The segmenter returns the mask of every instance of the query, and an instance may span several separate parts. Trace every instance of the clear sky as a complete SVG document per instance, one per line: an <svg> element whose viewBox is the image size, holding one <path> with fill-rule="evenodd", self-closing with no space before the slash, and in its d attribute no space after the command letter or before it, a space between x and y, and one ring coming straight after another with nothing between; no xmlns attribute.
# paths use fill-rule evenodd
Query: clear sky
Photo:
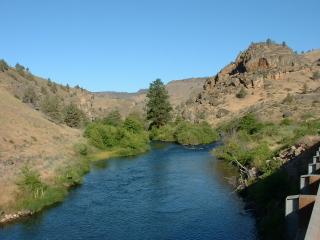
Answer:
<svg viewBox="0 0 320 240"><path fill-rule="evenodd" d="M14 65L18 62L27 67L35 74L64 84L79 85L91 91L113 90L118 91L135 91L141 88L146 88L155 78L160 78L165 82L176 79L214 75L224 66L233 60L240 51L245 49L251 42L261 41L270 38L279 42L286 41L289 46L298 51L320 48L320 0L226 0L222 1L206 0L50 0L0 0L0 58L4 58L9 64Z"/></svg>

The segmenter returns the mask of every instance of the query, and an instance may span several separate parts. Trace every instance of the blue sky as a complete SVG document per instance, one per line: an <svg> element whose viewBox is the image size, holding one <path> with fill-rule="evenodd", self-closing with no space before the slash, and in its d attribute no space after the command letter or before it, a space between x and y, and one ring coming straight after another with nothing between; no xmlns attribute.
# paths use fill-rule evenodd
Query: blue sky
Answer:
<svg viewBox="0 0 320 240"><path fill-rule="evenodd" d="M113 90L118 91L135 91L141 88L146 88L155 78L160 78L165 82L176 79L214 75L224 66L233 60L240 51L245 49L251 42L261 41L270 38L279 42L286 41L289 46L298 51L320 48L319 8L320 10L320 0L270 0L266 1L250 0L226 0L222 1L206 0L61 0L48 1L40 0L0 0L1 15L0 56L13 66L18 62L28 67L35 74L64 84L79 85L91 91Z"/></svg>

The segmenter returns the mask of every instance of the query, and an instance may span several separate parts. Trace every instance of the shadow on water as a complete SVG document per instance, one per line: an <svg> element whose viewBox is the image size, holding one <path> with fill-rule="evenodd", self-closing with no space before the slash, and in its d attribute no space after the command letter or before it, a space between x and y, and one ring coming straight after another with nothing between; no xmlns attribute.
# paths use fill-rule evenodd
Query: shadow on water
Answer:
<svg viewBox="0 0 320 240"><path fill-rule="evenodd" d="M248 201L248 207L255 209L259 234L262 239L268 239L272 240L283 239L288 239L286 232L285 209L285 200L287 196L299 194L300 192L299 188L300 184L300 176L306 174L309 161L320 144L319 143L283 165L275 172L251 185L241 193ZM304 227L307 227L308 223L304 223ZM294 229L294 231L298 231L300 229ZM305 211L308 211L307 207Z"/></svg>

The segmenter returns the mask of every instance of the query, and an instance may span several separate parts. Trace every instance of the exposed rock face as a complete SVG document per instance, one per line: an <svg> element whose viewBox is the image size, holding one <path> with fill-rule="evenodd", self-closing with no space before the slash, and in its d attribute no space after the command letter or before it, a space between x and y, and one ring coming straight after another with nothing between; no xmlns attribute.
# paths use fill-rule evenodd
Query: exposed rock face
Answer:
<svg viewBox="0 0 320 240"><path fill-rule="evenodd" d="M208 78L204 86L204 90L198 98L198 102L202 102L204 100L212 101L212 94L216 97L222 94L234 92L242 86L246 88L251 88L262 87L264 79L270 79L277 80L282 78L286 73L303 70L309 67L311 63L306 59L301 56L294 53L289 47L277 44L258 43L256 44L251 44L247 50L239 54L234 63L231 63L224 68L214 77Z"/></svg>
<svg viewBox="0 0 320 240"><path fill-rule="evenodd" d="M252 43L248 49L238 55L234 61L222 69L219 73L212 77L207 78L204 84L203 89L198 95L193 104L182 110L185 116L190 116L189 120L194 120L198 110L206 113L206 120L214 125L220 122L230 119L234 116L238 116L254 109L260 109L268 105L271 106L282 101L289 93L295 95L304 84L308 84L314 90L317 83L310 81L310 75L319 68L314 63L319 57L320 53L296 54L292 49L285 45L272 43ZM237 96L240 91L247 93L242 97L237 99Z"/></svg>

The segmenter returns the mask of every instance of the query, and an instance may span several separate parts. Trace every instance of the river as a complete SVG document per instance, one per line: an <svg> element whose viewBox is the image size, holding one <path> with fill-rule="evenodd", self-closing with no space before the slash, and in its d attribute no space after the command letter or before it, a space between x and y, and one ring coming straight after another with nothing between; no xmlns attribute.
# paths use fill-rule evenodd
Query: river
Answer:
<svg viewBox="0 0 320 240"><path fill-rule="evenodd" d="M93 164L91 172L86 176L82 185L73 189L63 203L59 204L44 211L37 215L0 229L0 240L81 240L109 239L114 240L189 240L213 239L220 240L257 239L255 221L252 215L244 210L244 204L224 178L233 174L222 162L215 159L209 152L215 145L190 148L174 144L154 142L152 146L152 150L145 154L128 158L117 158L101 161Z"/></svg>

